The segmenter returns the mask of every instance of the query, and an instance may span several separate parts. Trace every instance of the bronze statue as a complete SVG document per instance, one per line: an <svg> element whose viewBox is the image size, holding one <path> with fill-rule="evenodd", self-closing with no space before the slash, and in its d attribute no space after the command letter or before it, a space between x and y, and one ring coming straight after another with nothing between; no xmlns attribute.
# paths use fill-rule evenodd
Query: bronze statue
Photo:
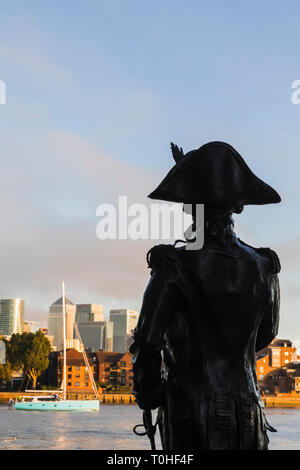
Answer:
<svg viewBox="0 0 300 470"><path fill-rule="evenodd" d="M253 248L237 238L233 230L233 213L240 213L245 205L276 203L281 200L276 191L253 174L237 151L231 145L221 142L211 142L186 154L173 145L172 149L176 164L155 191L150 194L149 198L192 204L204 204L205 210L204 246L199 250L187 250L185 246L178 248L174 245L159 245L152 248L147 256L151 277L144 295L141 312L130 350L133 355L134 391L138 405L145 411L145 425L153 441L154 426L148 423L149 411L158 408L158 423L163 449L194 450L258 449L266 450L268 446L267 430L275 431L267 422L262 408L256 374L255 353L268 345L278 332L279 312L279 281L280 262L275 252L268 248Z"/></svg>

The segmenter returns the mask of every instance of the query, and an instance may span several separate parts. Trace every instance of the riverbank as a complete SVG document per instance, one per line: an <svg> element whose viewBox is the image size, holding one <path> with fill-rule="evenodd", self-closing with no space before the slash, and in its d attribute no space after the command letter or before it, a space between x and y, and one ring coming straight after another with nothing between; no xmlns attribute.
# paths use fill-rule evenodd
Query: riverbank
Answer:
<svg viewBox="0 0 300 470"><path fill-rule="evenodd" d="M300 408L300 396L290 395L283 396L273 396L263 397L263 401L266 408ZM131 394L108 393L110 394L100 394L100 404L117 404L132 405L136 404L135 397ZM7 404L10 398L15 399L21 394L18 392L0 392L0 403ZM67 394L67 399L71 399L75 400L77 399L86 400L95 398L93 394ZM33 393L28 392L26 393L22 393L23 396L29 396ZM44 394L43 391L39 391L40 396Z"/></svg>
<svg viewBox="0 0 300 470"><path fill-rule="evenodd" d="M291 395L292 396L274 396L264 397L263 400L264 403L266 408L275 408L273 407L279 408L277 407L284 408L300 408L300 397Z"/></svg>
<svg viewBox="0 0 300 470"><path fill-rule="evenodd" d="M105 404L121 404L132 405L136 404L134 395L127 393L129 394L100 394L100 403ZM0 403L7 403L11 399L15 400L20 394L23 396L32 396L34 393L26 392L22 393L16 392L0 392ZM92 394L88 394L67 394L67 399L71 399L76 400L76 399L83 400L95 399L95 396ZM38 394L42 395L45 394L43 391L38 391Z"/></svg>

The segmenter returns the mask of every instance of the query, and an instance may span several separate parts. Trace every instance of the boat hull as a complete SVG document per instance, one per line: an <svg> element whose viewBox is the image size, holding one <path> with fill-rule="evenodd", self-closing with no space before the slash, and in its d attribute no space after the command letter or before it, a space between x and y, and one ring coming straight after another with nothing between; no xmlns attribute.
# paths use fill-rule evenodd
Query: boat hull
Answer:
<svg viewBox="0 0 300 470"><path fill-rule="evenodd" d="M17 410L36 411L99 411L99 400L60 400L62 401L36 402L16 402L13 407Z"/></svg>

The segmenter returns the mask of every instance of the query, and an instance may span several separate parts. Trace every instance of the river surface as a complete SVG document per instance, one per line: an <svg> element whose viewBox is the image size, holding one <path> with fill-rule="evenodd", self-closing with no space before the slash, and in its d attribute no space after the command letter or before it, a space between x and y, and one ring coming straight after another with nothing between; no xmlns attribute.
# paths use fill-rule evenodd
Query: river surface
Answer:
<svg viewBox="0 0 300 470"><path fill-rule="evenodd" d="M0 450L8 449L15 450L35 450L54 449L61 450L65 449L72 450L90 449L119 450L130 450L149 449L148 439L144 437L139 437L132 433L133 426L141 422L141 413L138 407L133 405L103 405L99 412L57 412L17 411L0 405ZM270 422L278 431L277 433L269 433L270 442L269 449L284 450L300 449L300 409L292 409L274 408L265 410ZM158 444L159 436L156 440ZM158 449L162 448L158 445Z"/></svg>

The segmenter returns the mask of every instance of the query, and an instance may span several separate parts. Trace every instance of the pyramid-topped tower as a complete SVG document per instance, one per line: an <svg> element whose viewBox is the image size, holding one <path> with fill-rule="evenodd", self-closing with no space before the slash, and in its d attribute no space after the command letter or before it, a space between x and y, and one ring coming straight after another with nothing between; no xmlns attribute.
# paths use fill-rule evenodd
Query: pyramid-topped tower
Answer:
<svg viewBox="0 0 300 470"><path fill-rule="evenodd" d="M61 297L52 303L49 309L48 326L48 335L54 336L53 343L53 347L58 350L63 350L63 297ZM66 320L66 338L67 342L74 339L74 325L76 313L76 306L66 295L65 298Z"/></svg>

